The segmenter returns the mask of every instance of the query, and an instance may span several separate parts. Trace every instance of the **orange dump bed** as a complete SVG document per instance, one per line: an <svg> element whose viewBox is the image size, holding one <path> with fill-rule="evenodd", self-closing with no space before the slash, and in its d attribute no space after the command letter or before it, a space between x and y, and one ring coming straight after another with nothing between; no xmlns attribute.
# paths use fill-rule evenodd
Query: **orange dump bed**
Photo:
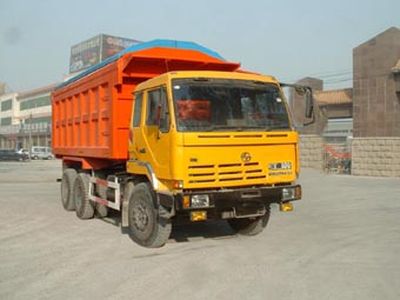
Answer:
<svg viewBox="0 0 400 300"><path fill-rule="evenodd" d="M76 78L63 84L52 93L52 128L53 132L52 139L53 151L57 157L80 158L113 161L117 160L122 161L128 158L128 143L129 127L133 103L132 92L139 83L169 71L186 70L209 70L232 71L239 69L239 64L227 62L221 58L193 47L155 47L140 47L134 51L122 53L112 59Z"/></svg>

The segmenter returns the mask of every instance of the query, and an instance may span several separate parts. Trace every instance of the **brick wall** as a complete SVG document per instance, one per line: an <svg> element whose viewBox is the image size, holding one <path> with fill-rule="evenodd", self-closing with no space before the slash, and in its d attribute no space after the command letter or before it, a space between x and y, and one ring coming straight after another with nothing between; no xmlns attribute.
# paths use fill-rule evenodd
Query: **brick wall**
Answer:
<svg viewBox="0 0 400 300"><path fill-rule="evenodd" d="M374 136L379 137L385 136L400 137L400 101L399 94L396 93L396 84L395 77L392 73L392 69L400 58L400 29L392 27L368 41L353 49L353 99L354 137L370 137Z"/></svg>
<svg viewBox="0 0 400 300"><path fill-rule="evenodd" d="M377 176L400 177L400 138L394 137L373 137L371 138L354 138L352 144L352 175Z"/></svg>
<svg viewBox="0 0 400 300"><path fill-rule="evenodd" d="M308 167L322 170L323 164L323 138L318 135L300 135L300 167Z"/></svg>

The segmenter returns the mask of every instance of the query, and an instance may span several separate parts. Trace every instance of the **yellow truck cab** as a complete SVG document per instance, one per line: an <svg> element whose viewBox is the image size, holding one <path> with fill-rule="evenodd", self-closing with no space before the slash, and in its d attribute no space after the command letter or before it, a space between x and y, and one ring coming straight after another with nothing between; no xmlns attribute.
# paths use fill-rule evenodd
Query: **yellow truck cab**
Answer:
<svg viewBox="0 0 400 300"><path fill-rule="evenodd" d="M127 167L127 173L143 176L148 184L141 184L142 193L131 193L141 196L143 201L132 201L125 218L137 235L147 227L150 217L148 212L151 208L146 206L146 196L154 198L156 207L161 207L160 215L169 220L172 218L195 221L210 219L227 219L232 228L238 232L251 235L261 232L268 222L271 203L278 203L284 211L291 208L290 202L301 198L301 186L295 183L299 173L298 133L294 130L288 111L288 105L280 86L275 78L253 74L236 72L204 71L176 71L161 75L138 85L134 92L135 105L132 116ZM152 218L160 217L155 214Z"/></svg>

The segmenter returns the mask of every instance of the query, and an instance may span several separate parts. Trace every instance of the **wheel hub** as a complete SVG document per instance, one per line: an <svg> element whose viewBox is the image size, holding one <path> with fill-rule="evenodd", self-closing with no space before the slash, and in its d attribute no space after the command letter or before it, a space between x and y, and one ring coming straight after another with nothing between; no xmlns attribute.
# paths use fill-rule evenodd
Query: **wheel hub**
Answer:
<svg viewBox="0 0 400 300"><path fill-rule="evenodd" d="M149 215L146 207L142 204L138 204L133 211L133 217L135 226L138 230L143 231L145 230L149 223Z"/></svg>

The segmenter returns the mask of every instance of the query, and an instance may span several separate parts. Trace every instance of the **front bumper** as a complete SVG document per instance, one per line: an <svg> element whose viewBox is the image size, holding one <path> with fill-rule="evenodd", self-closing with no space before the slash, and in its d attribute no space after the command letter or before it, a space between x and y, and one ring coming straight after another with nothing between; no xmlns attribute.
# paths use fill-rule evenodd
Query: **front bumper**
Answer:
<svg viewBox="0 0 400 300"><path fill-rule="evenodd" d="M170 209L172 214L184 215L195 210L207 210L208 217L218 219L247 217L250 216L263 215L268 207L273 203L281 204L301 199L301 185L281 185L283 186L265 187L239 188L233 189L211 190L206 190L198 191L194 190L186 191L176 195L159 194L159 201L161 205ZM208 195L209 201L209 205L204 207L193 207L186 202L194 195Z"/></svg>

